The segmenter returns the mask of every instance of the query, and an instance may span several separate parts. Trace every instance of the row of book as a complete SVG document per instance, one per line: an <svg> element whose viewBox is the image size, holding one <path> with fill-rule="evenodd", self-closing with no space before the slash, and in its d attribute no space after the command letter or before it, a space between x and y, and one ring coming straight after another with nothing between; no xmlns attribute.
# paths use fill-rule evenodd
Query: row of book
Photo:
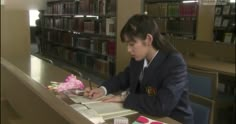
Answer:
<svg viewBox="0 0 236 124"><path fill-rule="evenodd" d="M219 42L223 42L229 44L235 44L236 42L236 37L234 33L233 32L229 32L221 31L222 32L217 31L219 32L214 32L214 41Z"/></svg>
<svg viewBox="0 0 236 124"><path fill-rule="evenodd" d="M94 39L81 38L79 37L80 38L75 38L74 45L73 47L78 48L84 48L84 49L89 51L93 53L98 53L104 55L115 56L116 47L115 46L115 41L111 40L108 40Z"/></svg>
<svg viewBox="0 0 236 124"><path fill-rule="evenodd" d="M230 5L230 4L222 6L219 5L215 7L215 15L235 15L235 4Z"/></svg>
<svg viewBox="0 0 236 124"><path fill-rule="evenodd" d="M115 16L116 14L116 0L80 0L79 6L78 9L79 7L79 12L77 13L86 14L90 14L103 16L106 15L111 16Z"/></svg>
<svg viewBox="0 0 236 124"><path fill-rule="evenodd" d="M91 38L82 37L74 36L76 37L71 36L71 34L67 32L62 32L48 31L47 34L47 41L51 42L58 45L74 48L82 49L91 53L97 53L102 55L111 56L115 56L116 52L115 53L116 49L115 41L113 40L108 39L106 40L95 38L91 39Z"/></svg>
<svg viewBox="0 0 236 124"><path fill-rule="evenodd" d="M49 14L76 14L93 15L104 15L115 16L116 14L116 0L79 0L79 1L61 2L59 2L48 4L48 7L46 13Z"/></svg>
<svg viewBox="0 0 236 124"><path fill-rule="evenodd" d="M185 18L175 18L171 20L172 19L166 18L155 18L156 23L157 22L160 32L164 33L168 31L166 30L180 30L180 32L182 32L191 31L188 33L192 33L194 30L195 24L196 24L193 18L191 17L187 17ZM183 26L185 25L186 23L187 26ZM181 28L182 25L183 27ZM189 26L190 27L186 27L188 26ZM175 25L176 24L178 25ZM188 30L185 30L186 29Z"/></svg>
<svg viewBox="0 0 236 124"><path fill-rule="evenodd" d="M235 44L235 3L231 3L228 1L227 0L225 4L219 4L215 6L215 12L214 27L213 31L214 35L214 41L218 42L222 42L230 44ZM219 0L218 1L219 3Z"/></svg>
<svg viewBox="0 0 236 124"><path fill-rule="evenodd" d="M107 35L114 36L116 31L116 21L115 19L117 18L110 18L102 19L96 20L98 19L91 20L79 18L75 18L74 23L73 30L77 31L78 32L94 33L98 34L102 34Z"/></svg>
<svg viewBox="0 0 236 124"><path fill-rule="evenodd" d="M51 28L52 28L55 26L53 25L54 23L53 24L54 20L53 18L45 18L44 21L44 27Z"/></svg>
<svg viewBox="0 0 236 124"><path fill-rule="evenodd" d="M73 30L79 32L91 33L102 34L107 35L114 36L116 31L116 24L115 20L116 18L95 19L73 18L75 19L69 18L55 18L47 17L44 19L44 23L45 27L49 28L53 28L65 30Z"/></svg>
<svg viewBox="0 0 236 124"><path fill-rule="evenodd" d="M55 18L54 21L55 22L54 27L57 28L65 30L71 30L72 24L71 26L72 22L72 19L70 18Z"/></svg>
<svg viewBox="0 0 236 124"><path fill-rule="evenodd" d="M187 34L195 34L195 28L196 22L192 21L167 21L167 32L175 33L184 34L182 35Z"/></svg>
<svg viewBox="0 0 236 124"><path fill-rule="evenodd" d="M197 15L198 7L197 3L174 3L170 2L172 3L158 3L148 4L147 7L148 14L154 16L195 16Z"/></svg>
<svg viewBox="0 0 236 124"><path fill-rule="evenodd" d="M214 26L217 27L227 28L227 27L235 25L235 21L234 23L235 20L233 20L230 18L225 17L221 16L217 16L215 17Z"/></svg>
<svg viewBox="0 0 236 124"><path fill-rule="evenodd" d="M84 21L83 25L80 25L83 27L83 31L82 32L92 33L103 34L114 36L116 31L115 20L115 18L107 18L104 20L90 20ZM79 29L81 29L80 27Z"/></svg>
<svg viewBox="0 0 236 124"><path fill-rule="evenodd" d="M50 31L48 31L44 34L47 36L45 36L47 41L53 41L54 42L68 44L69 46L70 42L70 41L74 40L71 38L73 38L71 33L67 32L55 31L48 30Z"/></svg>
<svg viewBox="0 0 236 124"><path fill-rule="evenodd" d="M72 14L74 13L76 8L75 7L75 3L73 2L62 2L60 3L56 2L52 4L50 4L48 5L46 11L47 14Z"/></svg>
<svg viewBox="0 0 236 124"><path fill-rule="evenodd" d="M48 54L52 56L57 57L66 61L71 64L81 67L89 69L91 71L96 72L107 77L109 76L113 76L115 72L115 67L114 65L115 63L111 61L103 60L105 59L100 59L95 56L92 54L87 53L83 52L76 51L72 51L63 47L58 46L48 45L47 48L47 54Z"/></svg>

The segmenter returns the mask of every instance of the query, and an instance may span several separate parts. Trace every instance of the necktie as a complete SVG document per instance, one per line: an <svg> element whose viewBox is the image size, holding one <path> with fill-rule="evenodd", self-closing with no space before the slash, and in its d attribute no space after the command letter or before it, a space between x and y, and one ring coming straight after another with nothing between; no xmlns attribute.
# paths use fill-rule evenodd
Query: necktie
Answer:
<svg viewBox="0 0 236 124"><path fill-rule="evenodd" d="M139 76L139 81L142 82L144 75L147 69L147 67L144 67L141 72Z"/></svg>

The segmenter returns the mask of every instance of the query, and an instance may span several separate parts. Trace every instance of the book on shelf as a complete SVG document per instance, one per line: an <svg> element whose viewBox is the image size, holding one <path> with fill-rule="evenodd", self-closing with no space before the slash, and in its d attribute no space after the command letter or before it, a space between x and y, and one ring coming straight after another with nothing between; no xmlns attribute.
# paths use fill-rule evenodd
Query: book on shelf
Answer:
<svg viewBox="0 0 236 124"><path fill-rule="evenodd" d="M74 12L74 2L67 2L63 3L63 14L73 14Z"/></svg>
<svg viewBox="0 0 236 124"><path fill-rule="evenodd" d="M116 31L115 22L115 18L106 18L106 35L110 35L114 36Z"/></svg>
<svg viewBox="0 0 236 124"><path fill-rule="evenodd" d="M100 119L106 120L111 119L117 117L125 116L130 115L138 113L137 112L133 110L124 108L122 104L123 103L118 103L102 102L101 100L104 98L112 96L113 95L110 95L104 96L94 100L86 98L87 97L82 96L72 95L68 95L70 99L74 101L77 104L72 104L71 107L75 109L77 111L83 115L84 115L84 112L94 110L96 114L93 115L96 117L100 117ZM94 118L93 116L89 118ZM86 113L85 115L87 115Z"/></svg>
<svg viewBox="0 0 236 124"><path fill-rule="evenodd" d="M224 34L224 42L227 43L231 43L233 37L233 33L228 33L228 32Z"/></svg>
<svg viewBox="0 0 236 124"><path fill-rule="evenodd" d="M108 41L107 42L107 54L111 56L115 56L116 52L116 45L115 41L111 40L110 40Z"/></svg>
<svg viewBox="0 0 236 124"><path fill-rule="evenodd" d="M95 28L94 26L95 33L100 34L105 34L106 30L106 24L105 20L100 19L102 20L98 19L100 20L95 20Z"/></svg>
<svg viewBox="0 0 236 124"><path fill-rule="evenodd" d="M89 14L94 15L98 15L99 8L99 4L98 0L89 0Z"/></svg>
<svg viewBox="0 0 236 124"><path fill-rule="evenodd" d="M80 14L80 2L79 1L77 2L76 0L74 7L74 14Z"/></svg>
<svg viewBox="0 0 236 124"><path fill-rule="evenodd" d="M84 32L84 23L82 18L74 18L74 24L73 22L74 26L73 24L73 30L77 31L78 32Z"/></svg>
<svg viewBox="0 0 236 124"><path fill-rule="evenodd" d="M163 17L167 16L167 3L155 3L153 4L149 4L147 7L148 14L154 16L159 17Z"/></svg>
<svg viewBox="0 0 236 124"><path fill-rule="evenodd" d="M84 53L80 52L77 52L76 58L78 59L76 59L78 64L82 66L85 66L85 57Z"/></svg>
<svg viewBox="0 0 236 124"><path fill-rule="evenodd" d="M188 4L184 3L181 3L179 8L181 8L179 10L180 16L196 16L197 14L197 10L198 8L197 3L186 3Z"/></svg>
<svg viewBox="0 0 236 124"><path fill-rule="evenodd" d="M74 47L76 48L80 48L89 49L90 45L90 40L86 38L79 37L75 37L74 39L75 43Z"/></svg>
<svg viewBox="0 0 236 124"><path fill-rule="evenodd" d="M231 10L230 14L235 16L235 3L233 3L231 7Z"/></svg>
<svg viewBox="0 0 236 124"><path fill-rule="evenodd" d="M116 16L116 0L106 0L106 13L105 11L106 15L111 16Z"/></svg>
<svg viewBox="0 0 236 124"><path fill-rule="evenodd" d="M98 2L99 8L98 6L99 10L99 15L101 16L106 15L106 0L98 0Z"/></svg>
<svg viewBox="0 0 236 124"><path fill-rule="evenodd" d="M227 28L229 24L229 19L223 19L222 26L222 27Z"/></svg>
<svg viewBox="0 0 236 124"><path fill-rule="evenodd" d="M179 16L179 3L169 3L167 9L167 15L170 16Z"/></svg>
<svg viewBox="0 0 236 124"><path fill-rule="evenodd" d="M223 15L227 15L230 14L230 5L225 5L223 8L223 12L222 13Z"/></svg>
<svg viewBox="0 0 236 124"><path fill-rule="evenodd" d="M94 20L85 20L84 23L84 32L89 33L94 33L95 31L94 27L95 29L95 25Z"/></svg>
<svg viewBox="0 0 236 124"><path fill-rule="evenodd" d="M80 0L79 3L79 14L88 15L89 13L90 0Z"/></svg>
<svg viewBox="0 0 236 124"><path fill-rule="evenodd" d="M102 46L101 49L101 54L106 55L107 53L107 41L102 41L101 46Z"/></svg>
<svg viewBox="0 0 236 124"><path fill-rule="evenodd" d="M92 52L96 51L95 50L94 40L92 38L90 41L90 51Z"/></svg>
<svg viewBox="0 0 236 124"><path fill-rule="evenodd" d="M219 7L219 6L215 8L215 15L221 15L222 7Z"/></svg>
<svg viewBox="0 0 236 124"><path fill-rule="evenodd" d="M91 54L85 54L86 57L85 58L86 63L85 61L86 64L86 67L92 69L93 71L94 65L95 61L94 63L95 59L94 60L95 56Z"/></svg>
<svg viewBox="0 0 236 124"><path fill-rule="evenodd" d="M154 4L148 4L146 8L147 8L148 15L155 16L159 16L161 15L157 12L160 12L156 10L158 10L158 5L160 4L156 3Z"/></svg>
<svg viewBox="0 0 236 124"><path fill-rule="evenodd" d="M68 60L73 62L72 63L76 64L76 58L77 52L76 51L72 51L70 54L70 59Z"/></svg>
<svg viewBox="0 0 236 124"><path fill-rule="evenodd" d="M167 20L162 18L158 19L155 19L158 25L160 32L166 32L166 26Z"/></svg>
<svg viewBox="0 0 236 124"><path fill-rule="evenodd" d="M96 59L95 62L95 71L100 73L101 74L105 76L108 76L109 69L109 65L108 61L101 59Z"/></svg>
<svg viewBox="0 0 236 124"><path fill-rule="evenodd" d="M216 16L215 19L214 26L219 27L221 26L222 20L222 16Z"/></svg>

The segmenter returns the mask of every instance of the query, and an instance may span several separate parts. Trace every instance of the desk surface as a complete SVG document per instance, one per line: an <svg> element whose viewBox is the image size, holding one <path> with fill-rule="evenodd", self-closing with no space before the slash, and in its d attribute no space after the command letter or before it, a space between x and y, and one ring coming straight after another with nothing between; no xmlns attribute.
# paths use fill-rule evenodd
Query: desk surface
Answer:
<svg viewBox="0 0 236 124"><path fill-rule="evenodd" d="M14 62L16 66L17 67L18 67L28 76L32 79L36 81L34 82L32 81L26 85L32 85L32 89L30 90L33 90L38 91L34 93L39 93L42 91L43 93L39 95L45 94L49 96L52 95L49 91L48 94L43 90L38 90L34 83L36 83L35 82L41 84L37 86L41 86L38 88L41 89L49 84L50 81L57 81L59 82L64 80L70 73L58 67L44 61L34 56L31 56L30 58L30 62L26 62L23 60L15 60ZM164 117L160 118L156 117L151 117L152 119L161 121L172 124L172 123L177 124L178 124L178 122L168 117ZM128 117L131 122L135 120L138 116L138 114L136 115L130 116ZM1 59L1 65L6 66L8 66L6 61L3 61L3 63ZM54 101L48 99L48 101L45 101L50 105L52 105L56 103L48 103ZM81 81L85 83L86 86L88 86L88 84L86 80L80 79ZM27 66L20 66L23 64L28 63L30 64ZM56 107L52 107L53 109L57 109ZM108 123L112 123L112 121L108 121ZM58 112L60 112L60 110L55 110ZM65 106L65 110L67 107L69 106ZM16 73L18 73L17 70Z"/></svg>
<svg viewBox="0 0 236 124"><path fill-rule="evenodd" d="M222 74L228 75L231 76L235 76L235 63L231 63L219 61L207 59L198 58L194 57L184 57L185 60L188 66L193 68L197 68L205 70L216 71Z"/></svg>

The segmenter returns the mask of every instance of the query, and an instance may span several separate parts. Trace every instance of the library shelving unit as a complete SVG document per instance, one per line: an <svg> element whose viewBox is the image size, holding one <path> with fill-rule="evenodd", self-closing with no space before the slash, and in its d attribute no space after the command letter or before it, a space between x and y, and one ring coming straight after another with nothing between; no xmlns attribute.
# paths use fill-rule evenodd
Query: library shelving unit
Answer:
<svg viewBox="0 0 236 124"><path fill-rule="evenodd" d="M225 1L219 0L216 2L215 11L214 28L214 41L219 42L221 42L231 44L235 44L236 41L235 36L235 3L230 3L229 1Z"/></svg>
<svg viewBox="0 0 236 124"><path fill-rule="evenodd" d="M106 79L115 74L116 45L116 0L47 0L47 8L43 14L42 17L43 22L42 26L43 32L42 39L42 55L45 56L50 57L59 61L62 61L75 67L94 73L99 76Z"/></svg>
<svg viewBox="0 0 236 124"><path fill-rule="evenodd" d="M196 2L188 3L183 2L183 0L145 0L144 3L144 9L145 13L155 18L158 24L160 30L162 34L172 36L176 38L185 39L195 39L196 37L196 26L198 10L198 3Z"/></svg>

